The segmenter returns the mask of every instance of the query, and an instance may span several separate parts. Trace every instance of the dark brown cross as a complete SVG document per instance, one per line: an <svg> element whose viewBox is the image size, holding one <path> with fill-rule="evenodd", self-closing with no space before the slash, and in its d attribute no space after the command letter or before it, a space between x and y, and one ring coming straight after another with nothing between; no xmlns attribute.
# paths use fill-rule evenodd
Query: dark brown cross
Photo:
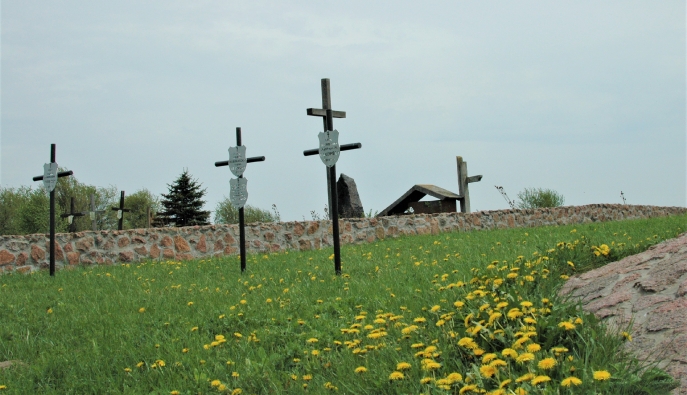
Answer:
<svg viewBox="0 0 687 395"><path fill-rule="evenodd" d="M61 214L61 218L67 218L69 223L69 232L73 232L72 233L76 231L76 225L73 218L83 216L86 214L83 212L76 212L75 209L74 197L70 197L70 212L68 213Z"/></svg>
<svg viewBox="0 0 687 395"><path fill-rule="evenodd" d="M50 238L49 242L50 246L50 276L55 276L55 193L54 188L50 192ZM56 144L51 144L50 164L56 164ZM73 175L73 171L57 172L57 178L69 176ZM33 181L39 181L43 180L44 176L39 176L33 177Z"/></svg>
<svg viewBox="0 0 687 395"><path fill-rule="evenodd" d="M126 212L130 212L130 209L125 209L124 206L125 191L121 191L119 207L112 207L111 209L118 212L118 230L123 230L123 213Z"/></svg>
<svg viewBox="0 0 687 395"><path fill-rule="evenodd" d="M323 131L332 130L334 129L327 129L328 125L327 116L327 110L331 110L331 118L346 118L346 111L336 111L332 110L331 101L330 84L330 80L327 78L321 80L322 102L322 109L310 108L307 109L307 115L312 116L323 117ZM329 215L329 220L333 219L332 209L333 205L331 187L332 183L335 183L335 179L331 179L329 169L326 169L327 179L327 187ZM345 147L341 146L341 150L343 151ZM317 152L311 155L319 154L319 152ZM352 147L347 149L353 149Z"/></svg>
<svg viewBox="0 0 687 395"><path fill-rule="evenodd" d="M240 237L239 244L240 250L241 270L242 274L246 269L246 259L245 236L245 230L244 209L242 206L239 210L239 225ZM236 136L237 146L241 147L242 143L242 139L241 128L237 126L236 131ZM265 156L260 156L258 157L254 157L246 158L246 162L249 163L265 161ZM229 165L229 161L219 161L214 163L216 167L227 166ZM243 178L242 174L239 178Z"/></svg>
<svg viewBox="0 0 687 395"><path fill-rule="evenodd" d="M336 165L327 168L327 175L329 202L330 219L332 219L335 269L337 275L341 275L340 237L339 232L338 209L338 197L336 187ZM324 111L324 132L333 131L333 118L345 118L345 112L336 112L339 116L334 115L335 111L331 110L330 82L329 79L321 79L323 104L324 110L316 109L307 109L308 115L322 116L320 111ZM339 145L340 151L357 149L363 146L359 143ZM319 154L319 149L304 150L304 156L307 156Z"/></svg>

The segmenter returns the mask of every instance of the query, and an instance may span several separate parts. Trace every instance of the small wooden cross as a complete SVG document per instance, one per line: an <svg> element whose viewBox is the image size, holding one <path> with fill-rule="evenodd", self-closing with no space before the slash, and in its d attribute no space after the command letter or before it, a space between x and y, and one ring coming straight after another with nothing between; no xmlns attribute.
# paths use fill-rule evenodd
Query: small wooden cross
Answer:
<svg viewBox="0 0 687 395"><path fill-rule="evenodd" d="M91 193L90 198L90 209L89 213L92 223L92 229L93 231L97 231L97 214L101 214L105 212L105 210L96 210L95 201L95 195Z"/></svg>
<svg viewBox="0 0 687 395"><path fill-rule="evenodd" d="M50 253L50 276L55 276L55 193L54 189L58 178L74 175L72 171L57 172L58 167L56 161L56 144L51 144L50 164L46 163L44 166L44 175L33 177L33 181L44 181L44 186L49 190L50 200Z"/></svg>
<svg viewBox="0 0 687 395"><path fill-rule="evenodd" d="M73 218L83 216L86 214L83 212L76 212L75 209L74 197L70 197L70 212L68 213L61 214L61 218L66 218L68 219L69 227L69 232L73 232L72 233L76 231L76 225Z"/></svg>
<svg viewBox="0 0 687 395"><path fill-rule="evenodd" d="M117 211L118 223L118 230L123 230L123 213L126 212L130 212L130 209L125 209L124 206L125 191L121 191L119 207L112 207L111 209L115 211Z"/></svg>
<svg viewBox="0 0 687 395"><path fill-rule="evenodd" d="M459 191L458 195L461 197L458 199L460 203L460 208L461 212L466 213L470 213L470 202L468 184L471 183L478 182L482 179L482 175L468 177L467 164L460 155L456 157L457 162L458 182L459 187Z"/></svg>

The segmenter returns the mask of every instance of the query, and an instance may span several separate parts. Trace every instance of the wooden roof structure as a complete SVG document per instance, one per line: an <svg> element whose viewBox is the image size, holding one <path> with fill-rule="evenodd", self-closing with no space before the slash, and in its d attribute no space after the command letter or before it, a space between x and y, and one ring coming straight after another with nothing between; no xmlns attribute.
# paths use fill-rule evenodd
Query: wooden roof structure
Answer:
<svg viewBox="0 0 687 395"><path fill-rule="evenodd" d="M447 190L431 184L416 184L398 199L389 206L383 210L377 215L378 217L403 214L412 206L414 208L419 207L413 203L418 202L427 195L437 198L440 202L449 204L443 206L452 206L454 212L456 206L455 202L463 197ZM426 202L429 203L436 203L434 202Z"/></svg>

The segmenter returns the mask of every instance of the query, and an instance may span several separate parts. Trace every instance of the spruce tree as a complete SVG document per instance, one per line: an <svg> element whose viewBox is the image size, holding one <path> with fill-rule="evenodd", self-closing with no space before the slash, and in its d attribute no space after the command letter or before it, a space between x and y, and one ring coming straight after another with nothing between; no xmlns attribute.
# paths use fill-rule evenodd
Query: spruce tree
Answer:
<svg viewBox="0 0 687 395"><path fill-rule="evenodd" d="M163 199L160 202L163 208L158 214L156 219L158 224L161 222L166 225L180 227L184 226L205 225L209 224L208 219L211 212L201 210L206 201L201 200L206 192L196 180L192 180L186 168L181 175L172 184L168 184L169 190L169 194L162 194Z"/></svg>

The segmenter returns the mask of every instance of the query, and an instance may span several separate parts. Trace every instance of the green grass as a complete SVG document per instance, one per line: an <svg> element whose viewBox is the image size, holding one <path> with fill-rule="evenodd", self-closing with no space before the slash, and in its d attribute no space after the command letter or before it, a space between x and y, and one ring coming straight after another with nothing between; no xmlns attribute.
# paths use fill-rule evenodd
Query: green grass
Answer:
<svg viewBox="0 0 687 395"><path fill-rule="evenodd" d="M606 330L595 317L556 297L564 276L604 265L681 233L687 228L687 215L644 220L405 237L364 245L342 247L344 275L335 277L329 250L248 256L248 271L241 275L237 257L179 262L150 262L59 271L53 279L45 273L0 276L0 360L17 360L22 362L0 372L1 393L145 394L196 393L290 394L339 392L349 394L487 393L492 394L534 393L559 394L664 394L677 385L663 371L644 368L621 350L626 337ZM510 347L523 359L529 345L533 360L519 362L501 352ZM573 375L583 381L579 386L563 387L561 381ZM611 377L602 381L593 379L593 371L607 371ZM540 383L524 376L529 373L551 379ZM538 367L541 360L556 364L549 370ZM565 320L576 327L568 331L558 325Z"/></svg>

